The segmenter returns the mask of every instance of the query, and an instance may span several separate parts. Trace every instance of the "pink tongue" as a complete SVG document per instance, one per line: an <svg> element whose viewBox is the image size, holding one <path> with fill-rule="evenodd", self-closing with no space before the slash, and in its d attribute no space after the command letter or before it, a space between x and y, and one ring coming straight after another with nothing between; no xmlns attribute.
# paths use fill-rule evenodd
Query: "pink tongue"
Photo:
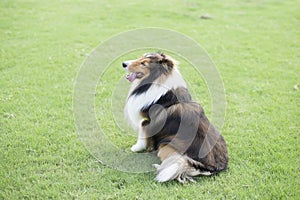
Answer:
<svg viewBox="0 0 300 200"><path fill-rule="evenodd" d="M133 82L134 81L136 77L136 73L130 73L130 74L126 76L127 80L130 80L128 81Z"/></svg>

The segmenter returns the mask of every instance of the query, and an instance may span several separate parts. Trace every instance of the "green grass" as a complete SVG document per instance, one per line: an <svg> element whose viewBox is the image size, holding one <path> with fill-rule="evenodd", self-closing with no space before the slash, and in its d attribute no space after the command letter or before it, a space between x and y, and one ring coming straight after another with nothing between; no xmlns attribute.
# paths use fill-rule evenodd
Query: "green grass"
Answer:
<svg viewBox="0 0 300 200"><path fill-rule="evenodd" d="M299 1L257 0L200 2L195 0L149 1L118 1L114 0L92 1L11 1L1 0L0 5L0 192L0 199L203 199L300 199L299 170L300 90L295 88L300 86L300 56ZM110 37L123 31L143 27L159 27L176 30L193 38L205 48L218 68L225 86L227 102L225 125L221 131L227 142L230 155L229 170L214 177L199 177L197 183L184 185L174 182L160 184L153 181L155 173L133 174L121 172L102 165L91 156L77 136L73 118L72 101L74 83L81 64L96 46ZM110 114L98 108L99 119L107 120L107 129L112 133L110 137L122 147L129 148L134 141L134 137L122 138L118 128L109 120ZM203 81L191 78L190 85L210 117L210 99ZM102 91L99 83L96 105L109 99L109 91ZM111 77L118 77L121 72L112 70ZM199 17L206 13L213 18L205 20ZM192 77L193 72L183 70L183 74ZM122 67L116 61L113 66Z"/></svg>

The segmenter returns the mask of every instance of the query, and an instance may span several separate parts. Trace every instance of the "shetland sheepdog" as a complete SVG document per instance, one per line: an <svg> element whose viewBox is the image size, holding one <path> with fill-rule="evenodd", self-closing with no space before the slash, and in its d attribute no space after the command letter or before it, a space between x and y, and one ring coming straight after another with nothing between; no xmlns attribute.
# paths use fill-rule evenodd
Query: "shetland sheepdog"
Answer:
<svg viewBox="0 0 300 200"><path fill-rule="evenodd" d="M205 115L201 106L192 100L186 84L177 67L178 63L168 55L160 53L148 53L137 59L123 62L122 65L129 73L126 78L131 82L131 86L124 111L133 128L138 130L138 138L136 143L131 148L132 152L151 151L157 151L157 156L161 159L161 164L153 164L157 171L156 181L160 182L164 182L175 179L182 183L188 180L193 181L193 177L200 175L211 175L226 169L229 159L226 144L223 138L218 131L214 128Z"/></svg>

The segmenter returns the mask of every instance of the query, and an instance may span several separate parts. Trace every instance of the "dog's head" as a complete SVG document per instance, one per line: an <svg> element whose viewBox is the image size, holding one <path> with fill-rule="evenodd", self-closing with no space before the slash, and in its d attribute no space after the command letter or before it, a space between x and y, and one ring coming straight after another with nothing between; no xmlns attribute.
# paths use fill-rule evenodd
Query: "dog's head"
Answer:
<svg viewBox="0 0 300 200"><path fill-rule="evenodd" d="M129 71L129 73L126 78L131 82L138 80L142 81L144 79L151 76L151 79L154 80L158 78L159 76L163 75L167 76L167 75L171 74L175 67L176 63L177 62L170 57L162 53L147 53L142 56L142 57L135 60L125 61L121 64L124 66L122 67Z"/></svg>

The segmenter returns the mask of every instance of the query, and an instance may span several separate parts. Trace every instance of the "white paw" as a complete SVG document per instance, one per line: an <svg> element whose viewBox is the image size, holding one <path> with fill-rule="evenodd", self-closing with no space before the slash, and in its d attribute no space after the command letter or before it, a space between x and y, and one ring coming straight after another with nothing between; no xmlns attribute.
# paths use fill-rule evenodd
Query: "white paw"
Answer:
<svg viewBox="0 0 300 200"><path fill-rule="evenodd" d="M131 151L134 152L139 152L145 150L145 146L142 144L140 143L138 143L136 144L131 147Z"/></svg>

